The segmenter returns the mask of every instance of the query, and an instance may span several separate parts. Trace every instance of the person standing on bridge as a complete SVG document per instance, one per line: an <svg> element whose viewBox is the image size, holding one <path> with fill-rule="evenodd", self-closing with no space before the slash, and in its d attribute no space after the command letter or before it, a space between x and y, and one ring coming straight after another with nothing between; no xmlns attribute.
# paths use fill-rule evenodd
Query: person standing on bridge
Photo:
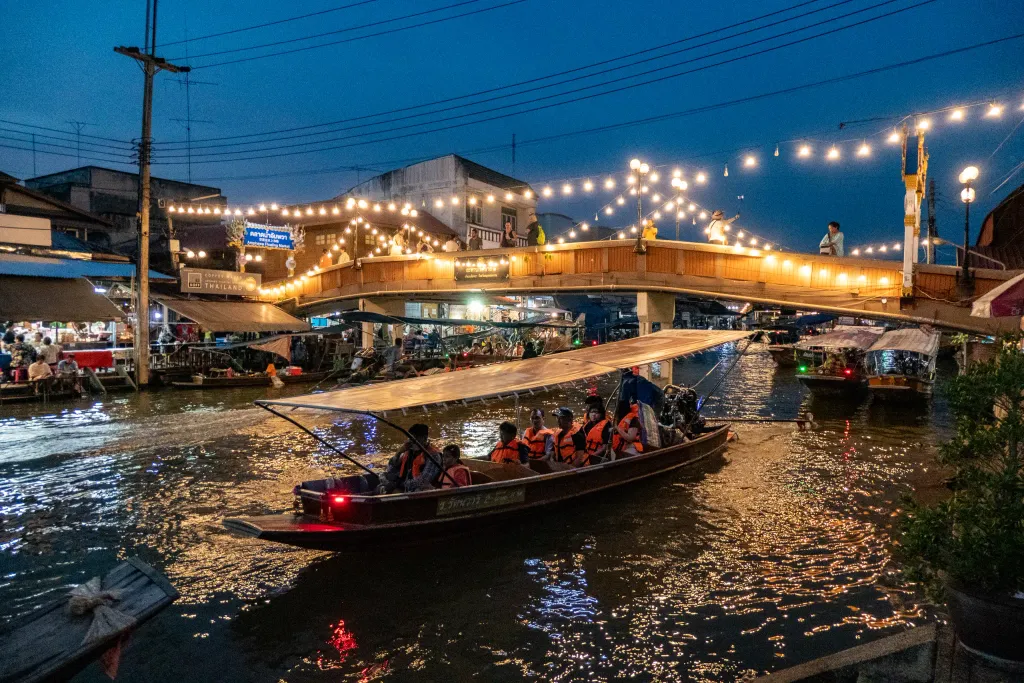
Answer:
<svg viewBox="0 0 1024 683"><path fill-rule="evenodd" d="M709 242L723 245L727 242L726 233L729 229L728 226L739 218L741 214L736 214L732 219L724 219L724 212L721 210L715 210L712 215L712 220L705 232L707 233Z"/></svg>
<svg viewBox="0 0 1024 683"><path fill-rule="evenodd" d="M819 253L822 255L828 255L841 257L844 256L844 238L843 234L840 230L840 223L833 221L828 224L828 233L824 236L819 244Z"/></svg>

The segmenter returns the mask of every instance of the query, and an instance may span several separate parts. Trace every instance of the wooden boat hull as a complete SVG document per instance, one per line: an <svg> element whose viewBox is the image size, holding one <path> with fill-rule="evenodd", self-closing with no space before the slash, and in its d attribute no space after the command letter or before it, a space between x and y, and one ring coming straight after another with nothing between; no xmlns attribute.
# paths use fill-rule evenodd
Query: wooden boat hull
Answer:
<svg viewBox="0 0 1024 683"><path fill-rule="evenodd" d="M692 441L639 455L588 467L449 489L383 496L351 496L344 504L346 518L359 521L335 522L331 506L326 501L320 516L290 513L257 517L226 519L223 524L229 529L265 540L308 548L327 550L357 549L371 543L420 542L465 531L602 491L608 490L699 462L725 450L728 438L728 425L722 425ZM521 466L493 466L488 462L491 472L501 467L516 468Z"/></svg>
<svg viewBox="0 0 1024 683"><path fill-rule="evenodd" d="M271 386L271 379L267 376L239 376L234 377L205 377L202 382L171 382L172 386L179 389L206 389L229 388L256 386ZM327 378L330 372L315 372L313 373L304 373L300 375L289 375L281 374L277 376L286 384L293 384L317 382Z"/></svg>
<svg viewBox="0 0 1024 683"><path fill-rule="evenodd" d="M862 396L867 390L867 381L862 377L843 377L827 375L799 375L798 380L813 393L817 395L836 396Z"/></svg>
<svg viewBox="0 0 1024 683"><path fill-rule="evenodd" d="M8 629L0 639L0 683L30 683L68 680L122 638L176 600L179 595L162 574L137 558L129 558L103 577L101 584L103 590L122 590L122 595L111 607L136 619L134 628L112 633L89 644L82 644L93 618L92 614L75 617L67 614L67 598L62 599L36 610L9 624Z"/></svg>
<svg viewBox="0 0 1024 683"><path fill-rule="evenodd" d="M799 363L793 345L768 345L767 350L775 362L778 367L797 367Z"/></svg>
<svg viewBox="0 0 1024 683"><path fill-rule="evenodd" d="M881 375L868 377L868 387L873 395L884 398L917 396L922 397L932 396L934 382L923 378L900 375Z"/></svg>

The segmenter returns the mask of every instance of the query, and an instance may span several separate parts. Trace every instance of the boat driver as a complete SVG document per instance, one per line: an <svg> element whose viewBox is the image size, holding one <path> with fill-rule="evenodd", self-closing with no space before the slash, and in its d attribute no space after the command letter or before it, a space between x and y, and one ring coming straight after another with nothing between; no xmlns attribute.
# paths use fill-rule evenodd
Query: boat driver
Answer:
<svg viewBox="0 0 1024 683"><path fill-rule="evenodd" d="M441 453L429 442L429 428L426 424L418 423L409 428L410 438L389 461L378 493L392 493L396 491L410 491L430 489L437 480L440 474ZM421 445L425 447L432 457L427 457Z"/></svg>

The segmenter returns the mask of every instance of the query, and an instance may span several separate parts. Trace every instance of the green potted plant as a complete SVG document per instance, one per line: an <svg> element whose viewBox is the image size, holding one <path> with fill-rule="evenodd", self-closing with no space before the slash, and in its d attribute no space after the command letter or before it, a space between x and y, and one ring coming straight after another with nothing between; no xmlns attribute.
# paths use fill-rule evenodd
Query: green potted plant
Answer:
<svg viewBox="0 0 1024 683"><path fill-rule="evenodd" d="M962 375L951 380L948 390L949 407L955 420L955 435L941 448L939 461L953 469L951 496L930 506L911 501L904 516L900 550L908 577L921 583L932 598L946 602L959 640L966 648L989 659L1024 666L1024 358L1019 339L1007 340L994 360L974 364Z"/></svg>

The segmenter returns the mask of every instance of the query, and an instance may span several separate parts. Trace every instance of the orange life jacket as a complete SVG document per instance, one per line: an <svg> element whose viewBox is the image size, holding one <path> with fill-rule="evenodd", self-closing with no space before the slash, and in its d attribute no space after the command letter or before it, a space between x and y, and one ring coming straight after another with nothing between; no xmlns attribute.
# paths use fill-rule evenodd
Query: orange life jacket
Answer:
<svg viewBox="0 0 1024 683"><path fill-rule="evenodd" d="M464 486L468 486L472 484L471 472L467 466L460 464L446 469L446 474L442 474L441 479L441 488L453 488L457 484L459 487ZM455 484L451 481L454 480Z"/></svg>
<svg viewBox="0 0 1024 683"><path fill-rule="evenodd" d="M574 424L567 430L554 432L553 436L555 444L553 457L555 461L567 463L571 463L573 459L576 449L573 439L573 435L579 431L580 425Z"/></svg>
<svg viewBox="0 0 1024 683"><path fill-rule="evenodd" d="M626 442L617 431L612 434L612 448L616 454L621 454L625 447L632 445L637 453L643 453L643 448L641 441L641 434L637 433L637 440L631 443ZM622 418L618 424L618 428L628 432L630 423L634 418L639 420L639 404L633 404L630 408L629 412Z"/></svg>
<svg viewBox="0 0 1024 683"><path fill-rule="evenodd" d="M586 438L586 447L585 456L581 464L586 465L590 464L592 456L596 455L602 449L605 444L602 438L604 428L609 424L609 420L605 418L596 423L587 433Z"/></svg>
<svg viewBox="0 0 1024 683"><path fill-rule="evenodd" d="M492 451L490 455L490 461L497 463L509 463L520 464L519 448L522 442L517 438L515 438L505 445L500 439L496 446Z"/></svg>
<svg viewBox="0 0 1024 683"><path fill-rule="evenodd" d="M546 445L547 439L555 434L552 430L544 428L536 430L531 426L524 431L523 437L530 451L529 456L530 460L539 460L545 458Z"/></svg>
<svg viewBox="0 0 1024 683"><path fill-rule="evenodd" d="M425 466L427 459L423 452L419 452L415 458L409 459L410 452L407 450L402 453L400 462L399 473L399 479L403 481L410 477L415 478L419 476ZM437 451L433 449L427 444L428 449L431 449L431 453L439 462L441 456Z"/></svg>

